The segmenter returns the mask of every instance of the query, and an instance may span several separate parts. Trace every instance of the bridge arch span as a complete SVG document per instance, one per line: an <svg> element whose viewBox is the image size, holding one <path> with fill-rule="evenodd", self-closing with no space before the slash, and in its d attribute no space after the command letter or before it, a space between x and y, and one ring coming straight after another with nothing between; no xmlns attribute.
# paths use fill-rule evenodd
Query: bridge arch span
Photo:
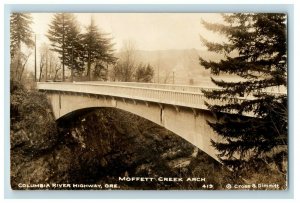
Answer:
<svg viewBox="0 0 300 203"><path fill-rule="evenodd" d="M218 153L211 145L211 139L218 140L217 134L208 126L206 121L214 118L208 110L197 110L197 113L189 108L178 107L171 105L162 104L137 100L127 99L116 97L96 95L72 93L65 93L53 91L47 91L47 94L51 102L55 118L58 119L63 117L73 112L80 110L94 108L101 108L105 107L121 109L139 116L151 121L173 132L197 147L218 161L217 154Z"/></svg>

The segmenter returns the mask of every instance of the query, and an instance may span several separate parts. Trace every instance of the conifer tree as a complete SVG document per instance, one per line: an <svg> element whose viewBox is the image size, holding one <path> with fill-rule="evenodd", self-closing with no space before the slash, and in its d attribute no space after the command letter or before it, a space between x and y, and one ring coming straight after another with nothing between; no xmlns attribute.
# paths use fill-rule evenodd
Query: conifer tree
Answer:
<svg viewBox="0 0 300 203"><path fill-rule="evenodd" d="M12 13L10 19L10 48L11 66L12 75L11 75L13 79L19 80L21 79L21 75L23 71L22 68L28 59L28 57L24 56L24 54L22 51L22 45L24 45L30 48L34 45L34 43L32 39L32 34L33 32L30 26L32 23L32 18L30 14L28 13ZM21 62L23 58L25 62ZM17 63L13 65L13 62Z"/></svg>
<svg viewBox="0 0 300 203"><path fill-rule="evenodd" d="M154 74L154 71L153 66L152 68L150 64L145 65L141 64L137 67L135 74L135 81L138 82L151 82L153 78Z"/></svg>
<svg viewBox="0 0 300 203"><path fill-rule="evenodd" d="M106 36L108 34L101 33L95 23L93 18L91 18L91 22L90 24L86 29L86 33L83 34L83 38L82 40L84 48L84 60L87 64L87 76L90 81L91 79L92 73L92 65L94 65L94 77L98 77L99 78L104 79L104 76L102 72L105 70L107 71L105 65L112 64L116 61L116 59L113 55L113 44L111 43L111 39Z"/></svg>
<svg viewBox="0 0 300 203"><path fill-rule="evenodd" d="M274 92L270 92L271 89L287 89L287 20L285 14L272 13L272 14L237 13L223 15L224 24L216 24L203 21L203 24L208 30L225 35L228 40L222 43L209 42L202 37L202 41L209 51L217 52L224 55L224 59L217 62L213 61L208 61L200 57L200 64L205 68L211 70L212 75L218 75L219 80L215 77L211 78L212 82L217 85L220 89L203 91L208 100L206 104L211 111L215 113L216 117L216 122L207 122L223 139L223 141L218 141L212 140L212 145L220 152L219 157L224 164L235 169L239 169L249 163L256 163L260 160L268 163L273 162L282 163L283 159L287 157L287 121L288 117L287 100L287 96L286 92L282 94ZM237 76L240 80L227 81L220 79L224 75L228 75ZM217 105L212 104L211 100L219 100L221 104Z"/></svg>
<svg viewBox="0 0 300 203"><path fill-rule="evenodd" d="M62 71L63 77L62 75L63 82L65 79L65 66L72 70L72 75L74 71L79 72L84 71L83 62L83 48L81 44L80 28L78 24L74 15L70 13L59 13L55 14L49 27L47 36L51 42L52 50L58 53L59 57L62 62Z"/></svg>

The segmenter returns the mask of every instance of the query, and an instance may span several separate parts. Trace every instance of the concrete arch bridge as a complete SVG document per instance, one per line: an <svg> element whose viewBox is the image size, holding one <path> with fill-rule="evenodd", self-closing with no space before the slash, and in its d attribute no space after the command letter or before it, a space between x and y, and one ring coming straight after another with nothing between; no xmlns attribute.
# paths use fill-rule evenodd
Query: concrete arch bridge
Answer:
<svg viewBox="0 0 300 203"><path fill-rule="evenodd" d="M191 143L218 161L217 155L218 153L211 145L210 139L219 140L219 136L208 126L206 121L213 119L212 113L207 108L204 103L204 96L200 91L206 87L191 86L142 83L106 82L39 82L36 87L41 91L46 92L51 102L55 118L58 119L72 112L82 109L100 107L110 107L124 110L142 117L168 129ZM239 100L250 99L252 98L237 98Z"/></svg>

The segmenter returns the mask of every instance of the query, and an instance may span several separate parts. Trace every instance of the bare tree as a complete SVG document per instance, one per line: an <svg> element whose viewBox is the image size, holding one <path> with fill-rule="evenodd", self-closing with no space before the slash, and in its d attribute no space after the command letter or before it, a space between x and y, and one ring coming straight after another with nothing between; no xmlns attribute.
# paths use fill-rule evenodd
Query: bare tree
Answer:
<svg viewBox="0 0 300 203"><path fill-rule="evenodd" d="M57 63L56 64L54 68L54 71L53 80L56 81L58 77L57 77L59 73L60 76L60 73L62 69L62 68L61 64Z"/></svg>
<svg viewBox="0 0 300 203"><path fill-rule="evenodd" d="M43 78L46 82L47 78L48 71L49 55L50 51L49 46L45 43L44 42L41 46L40 51L40 65L39 63L40 68L39 81L42 81ZM44 71L45 68L45 73Z"/></svg>
<svg viewBox="0 0 300 203"><path fill-rule="evenodd" d="M19 78L17 79L21 80L22 78L22 76L24 72L25 68L29 58L30 58L30 57L32 53L30 50L27 54L23 54L23 64L22 62L21 66L22 64L21 69L19 76Z"/></svg>
<svg viewBox="0 0 300 203"><path fill-rule="evenodd" d="M45 59L45 55L43 52L41 55L39 67L40 67L39 78L39 82L41 82L43 74L43 70L45 65L46 60Z"/></svg>
<svg viewBox="0 0 300 203"><path fill-rule="evenodd" d="M172 72L167 70L163 72L162 75L162 83L164 83L165 84L170 83L171 75Z"/></svg>
<svg viewBox="0 0 300 203"><path fill-rule="evenodd" d="M62 68L62 66L59 58L57 54L51 50L49 45L45 43L43 43L40 49L40 53L39 74L39 81L56 80L58 75L58 74Z"/></svg>
<svg viewBox="0 0 300 203"><path fill-rule="evenodd" d="M113 68L112 73L113 80L128 82L133 81L136 68L136 47L133 41L129 40L125 40L127 41L124 41L123 46L121 50L120 57L116 64Z"/></svg>
<svg viewBox="0 0 300 203"><path fill-rule="evenodd" d="M56 53L52 51L49 51L48 54L48 61L49 61L47 74L45 75L47 75L47 79L56 80L57 76L57 74L59 74L62 69L62 66L60 61Z"/></svg>
<svg viewBox="0 0 300 203"><path fill-rule="evenodd" d="M27 51L19 52L15 53L15 57L11 59L11 77L15 80L19 81L22 80L22 75L23 77L24 70L27 64L28 60L30 57L32 53L29 48Z"/></svg>

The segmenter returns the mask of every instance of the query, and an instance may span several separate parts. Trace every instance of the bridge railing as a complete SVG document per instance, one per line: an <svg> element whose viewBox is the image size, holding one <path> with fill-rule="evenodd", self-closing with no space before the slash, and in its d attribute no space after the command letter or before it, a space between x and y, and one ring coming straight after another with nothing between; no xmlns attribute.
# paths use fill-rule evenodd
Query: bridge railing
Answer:
<svg viewBox="0 0 300 203"><path fill-rule="evenodd" d="M129 82L109 82L95 81L92 81L88 82L75 82L81 84L87 84L85 83L91 84L89 83L96 84L108 84L125 86L136 87L140 87L158 89L170 90L179 91L198 92L198 93L202 91L204 89L212 89L212 88L213 87L194 86L186 85L180 85L168 84L150 83ZM214 88L213 89L215 89L218 87Z"/></svg>
<svg viewBox="0 0 300 203"><path fill-rule="evenodd" d="M180 106L198 109L208 109L203 101L207 100L201 92L181 91L177 90L163 89L158 89L146 87L126 86L118 84L98 83L97 84L91 83L57 83L41 82L37 84L37 88L41 90L51 91L68 92L97 95L102 96L118 97L121 98L139 100L147 102L152 102L164 104L168 104L176 106ZM217 100L212 100L208 103L221 105L225 103L224 102ZM241 102L245 100L245 98L235 98Z"/></svg>
<svg viewBox="0 0 300 203"><path fill-rule="evenodd" d="M194 92L198 93L203 91L201 90L212 90L221 89L220 87L214 86L196 86L186 85L170 84L150 83L129 82L123 82L95 81L87 81L83 82L77 82L75 83L84 84L108 84L125 86L136 87L141 87L158 89L162 89L180 91ZM287 90L286 87L281 86L279 87L272 87L266 88L266 89L262 91L265 92L273 94L279 94L279 95L283 94L287 94Z"/></svg>

